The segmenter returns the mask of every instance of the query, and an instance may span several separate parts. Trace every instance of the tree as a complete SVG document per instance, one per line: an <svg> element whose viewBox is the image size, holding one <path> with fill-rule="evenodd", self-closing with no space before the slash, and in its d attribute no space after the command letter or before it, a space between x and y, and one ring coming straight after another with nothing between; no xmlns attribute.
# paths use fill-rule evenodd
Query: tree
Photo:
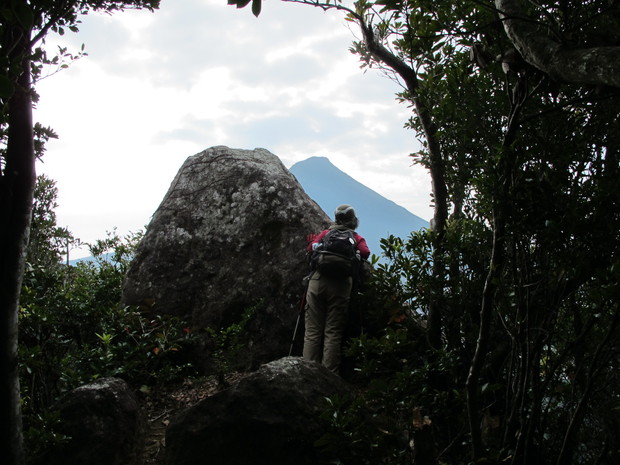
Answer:
<svg viewBox="0 0 620 465"><path fill-rule="evenodd" d="M430 300L427 314L428 360L433 361L440 345L458 358L451 375L429 379L432 388L447 394L464 386L466 423L461 425L458 416L442 422L436 406L427 406L445 430L435 432L436 449L459 460L458 446L465 438L458 431L467 430L472 459L527 463L614 463L620 456L620 445L614 433L618 419L611 413L617 405L617 355L620 345L618 292L619 212L620 193L610 183L618 171L618 150L620 146L620 101L618 64L620 4L606 0L529 2L510 0L452 2L448 0L393 0L345 2L291 0L296 3L341 11L359 28L361 39L351 47L365 66L380 68L402 82L401 100L415 110L408 125L420 135L425 149L414 157L429 170L434 183L435 227L428 251L433 258L423 264L433 267L427 279L421 269L411 274L431 284L420 291L412 284L408 287L414 298Z"/></svg>
<svg viewBox="0 0 620 465"><path fill-rule="evenodd" d="M477 2L482 8L491 9L493 3L509 39L526 62L558 81L577 84L600 85L620 87L620 46L618 38L619 20L616 6L611 2L598 1L572 2L542 2L532 7L538 11L533 14L523 10L523 0L494 0L494 2ZM354 1L355 8L348 8L352 12L358 7L377 5L393 11L399 6L404 6L406 2L385 0L377 2ZM340 9L344 2L340 0L334 2L315 0L282 0L307 4L326 9L335 8ZM228 4L241 8L252 2L252 11L255 16L259 16L262 8L262 0L228 0ZM546 13L562 14L565 10L573 15L571 28L561 30L570 20L564 22ZM579 22L591 30L585 31L578 29ZM542 21L536 17L541 13L546 17ZM421 2L421 6L428 6Z"/></svg>
<svg viewBox="0 0 620 465"><path fill-rule="evenodd" d="M55 210L57 206L57 198L58 190L56 186L56 182L44 175L39 175L36 182L34 195L33 212L30 230L30 237L28 247L27 262L33 265L49 268L59 267L62 256L68 253L70 245L79 244L79 240L74 238L69 229L57 226Z"/></svg>
<svg viewBox="0 0 620 465"><path fill-rule="evenodd" d="M0 124L6 135L0 161L0 339L0 415L3 419L0 435L0 449L8 464L21 464L23 460L17 353L17 321L19 298L29 235L35 179L35 144L32 105L36 97L32 84L39 77L43 65L50 62L41 44L49 32L64 33L65 29L77 31L78 17L91 11L115 12L130 8L145 8L152 10L158 7L160 0L65 0L61 1L33 0L12 0L3 3L0 14Z"/></svg>

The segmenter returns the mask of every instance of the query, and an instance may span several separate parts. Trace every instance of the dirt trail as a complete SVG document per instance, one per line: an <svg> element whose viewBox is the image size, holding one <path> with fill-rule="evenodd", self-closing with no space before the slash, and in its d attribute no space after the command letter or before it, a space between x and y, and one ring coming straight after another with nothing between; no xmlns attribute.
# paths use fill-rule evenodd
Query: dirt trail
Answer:
<svg viewBox="0 0 620 465"><path fill-rule="evenodd" d="M146 421L146 429L143 459L143 465L164 465L165 447L165 430L171 419L179 410L186 408L218 392L220 388L215 378L211 377L203 379L187 379L181 385L170 388L163 388L154 390L146 395L142 402L142 408ZM234 373L227 376L226 381L230 385L242 378L245 374Z"/></svg>

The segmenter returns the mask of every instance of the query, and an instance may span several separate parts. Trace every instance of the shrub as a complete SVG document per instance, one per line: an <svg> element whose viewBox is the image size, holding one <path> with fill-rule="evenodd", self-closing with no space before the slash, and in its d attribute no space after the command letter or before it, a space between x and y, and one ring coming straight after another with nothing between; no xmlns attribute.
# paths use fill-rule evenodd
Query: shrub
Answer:
<svg viewBox="0 0 620 465"><path fill-rule="evenodd" d="M20 362L25 438L32 452L43 446L45 442L63 440L53 432L54 416L49 407L65 392L99 377L116 376L137 387L175 381L196 372L185 353L193 343L193 335L186 324L177 318L155 315L146 309L121 305L122 284L133 249L140 235L123 238L111 234L105 241L99 241L91 249L95 254L94 262L81 262L74 266L61 265L49 267L29 265L25 275L20 308Z"/></svg>

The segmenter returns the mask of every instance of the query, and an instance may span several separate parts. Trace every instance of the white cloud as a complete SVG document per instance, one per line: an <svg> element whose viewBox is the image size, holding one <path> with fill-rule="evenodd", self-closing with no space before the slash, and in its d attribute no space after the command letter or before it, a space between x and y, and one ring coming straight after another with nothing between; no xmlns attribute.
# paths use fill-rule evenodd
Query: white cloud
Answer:
<svg viewBox="0 0 620 465"><path fill-rule="evenodd" d="M94 15L83 18L80 34L48 39L49 48L63 43L75 52L84 41L88 55L66 70L40 82L37 88L41 96L36 115L37 120L56 129L62 139L50 142L40 170L59 182L59 221L84 240L94 241L116 226L121 233L143 227L159 204L184 159L215 144L243 148L264 147L279 156L287 166L311 156L327 156L338 167L376 191L426 219L430 218L428 174L412 166L408 154L419 149L413 133L402 128L411 111L394 101L398 86L372 69L365 74L359 69L358 58L347 52L353 37L341 15L277 1L265 2L262 15L254 19L249 9L237 10L222 0L164 0L156 13L130 11L112 16Z"/></svg>

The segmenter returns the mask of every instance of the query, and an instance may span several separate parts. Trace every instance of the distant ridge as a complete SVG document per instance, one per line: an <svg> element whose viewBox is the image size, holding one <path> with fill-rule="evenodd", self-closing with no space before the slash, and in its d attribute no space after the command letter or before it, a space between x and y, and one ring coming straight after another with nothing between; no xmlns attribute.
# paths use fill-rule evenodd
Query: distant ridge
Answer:
<svg viewBox="0 0 620 465"><path fill-rule="evenodd" d="M341 204L350 204L355 208L360 224L358 231L367 241L372 253L377 255L381 255L380 239L392 235L405 238L413 231L428 227L429 223L357 181L336 167L325 157L311 157L293 165L289 170L298 180L306 192L332 219L336 207Z"/></svg>

